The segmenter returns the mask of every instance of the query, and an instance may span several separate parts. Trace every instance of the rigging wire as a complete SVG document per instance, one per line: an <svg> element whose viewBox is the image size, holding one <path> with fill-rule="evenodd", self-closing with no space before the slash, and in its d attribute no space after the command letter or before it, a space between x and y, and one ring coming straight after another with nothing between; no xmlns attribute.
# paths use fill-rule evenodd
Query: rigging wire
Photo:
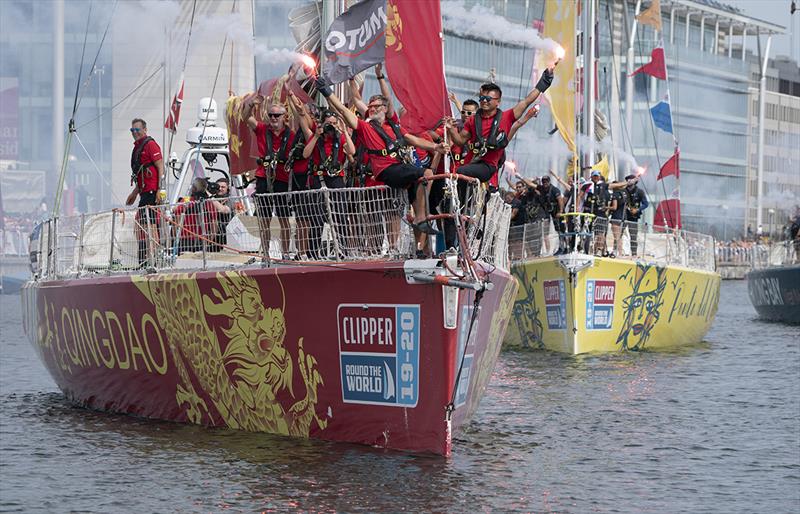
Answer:
<svg viewBox="0 0 800 514"><path fill-rule="evenodd" d="M94 75L93 71L96 69L97 62L107 36L117 6L118 0L115 0L107 23L95 56L91 66L89 69L91 70L87 78L77 102L78 107L79 107L85 91L92 82Z"/></svg>
<svg viewBox="0 0 800 514"><path fill-rule="evenodd" d="M208 108L210 109L214 96L221 69L221 66L224 59L226 47L229 39L228 35L226 33L223 43L211 92ZM192 167L193 173L196 173L197 165L202 151L204 136L207 126L207 124L204 120L203 125L203 129L199 137L197 150ZM234 0L231 13L234 13L236 8L237 0Z"/></svg>
<svg viewBox="0 0 800 514"><path fill-rule="evenodd" d="M184 75L187 65L193 27L196 11L197 0L193 0L192 10L190 18L190 22L181 75L181 84L177 87L182 88ZM169 131L169 139L167 147L166 159L171 159L172 149L175 133L177 130L177 123L174 119L174 129ZM168 190L169 188L168 174L165 172L162 178L164 190ZM170 118L172 115L172 106L170 102ZM179 91L177 89L175 93L177 95ZM162 117L166 118L166 114ZM175 172L173 168L173 176Z"/></svg>
<svg viewBox="0 0 800 514"><path fill-rule="evenodd" d="M623 116L620 116L620 124L622 128L623 144L627 142L628 146L631 150L633 155L633 145L629 129ZM617 98L621 98L621 87L619 81L619 70L617 69L615 60L612 57L611 62L613 79L612 81L616 89ZM612 38L612 50L613 48L613 31L611 14L609 5L606 5L607 9L609 30L610 37ZM650 193L644 182L640 182L642 188L649 197ZM609 124L609 132L613 134L610 122ZM626 102L631 101L631 99L626 99ZM613 146L613 137L612 139L612 148Z"/></svg>
<svg viewBox="0 0 800 514"><path fill-rule="evenodd" d="M647 117L649 120L649 124L653 138L654 147L657 165L660 173L660 170L662 165L659 153L656 129L652 115L648 109ZM665 200L670 199L666 191L666 187L663 180L657 180L657 182L661 182L661 184ZM668 216L674 221L675 219L671 210L670 205L667 201L665 204ZM639 54L644 56L643 47L641 37L637 43L639 47ZM677 140L674 135L674 126L673 128L673 139L675 142L675 146L677 146ZM667 79L666 83L667 89L667 93L669 96L669 83ZM644 128L646 131L647 122L643 122ZM671 101L670 103L670 117L671 113ZM642 31L644 34L644 27L642 27ZM666 67L666 61L664 65Z"/></svg>
<svg viewBox="0 0 800 514"><path fill-rule="evenodd" d="M135 87L127 94L117 102L111 106L112 107L101 114L82 124L76 127L76 130L80 129L96 121L103 116L112 111L117 107L124 102L141 88L154 77L165 67L163 63L151 73L151 74Z"/></svg>
<svg viewBox="0 0 800 514"><path fill-rule="evenodd" d="M115 201L121 204L123 203L121 199L115 194L113 188L100 169L85 146L82 142L76 131L75 133L75 139L83 150L98 175L103 182L109 189Z"/></svg>
<svg viewBox="0 0 800 514"><path fill-rule="evenodd" d="M85 31L78 76L73 104L73 108L70 123L74 125L74 118L78 107L80 87L84 63L85 53L88 37L89 28L93 6L93 2L90 2L89 11Z"/></svg>
<svg viewBox="0 0 800 514"><path fill-rule="evenodd" d="M68 131L66 143L64 146L64 150L60 172L52 214L53 219L57 217L61 207L61 202L68 163L68 158L72 137L75 130L75 114L76 114L84 61L92 10L94 2L90 2L89 12L87 18L83 44L78 78L76 82L76 88L73 103L72 113L68 125Z"/></svg>
<svg viewBox="0 0 800 514"><path fill-rule="evenodd" d="M522 55L520 61L520 66L519 81L517 89L517 97L521 99L524 92L523 88L523 84L525 69L525 60L527 47L523 46L522 51ZM531 9L530 5L526 5L525 27L527 28L530 22L530 13ZM515 137L512 146L512 150L515 152L518 138ZM536 54L534 50L531 62L531 70L533 69L535 56ZM498 184L501 183L498 176Z"/></svg>
<svg viewBox="0 0 800 514"><path fill-rule="evenodd" d="M608 79L610 83L607 89L609 96L613 94L615 87L617 97L621 99L621 87L619 81L619 71L616 65L616 61L613 57L614 39L614 33L612 21L612 14L609 5L606 5L606 9L609 33L611 39L612 53L611 65L612 71L611 75L614 78ZM633 158L633 146L629 130L625 118L619 115L622 134L622 144L623 149L626 142L631 150L631 155ZM611 118L610 104L609 106L609 132L612 138L612 152L615 147L613 141L613 126L610 122ZM649 195L649 191L643 181L641 186L645 193ZM620 45L620 52L622 47Z"/></svg>

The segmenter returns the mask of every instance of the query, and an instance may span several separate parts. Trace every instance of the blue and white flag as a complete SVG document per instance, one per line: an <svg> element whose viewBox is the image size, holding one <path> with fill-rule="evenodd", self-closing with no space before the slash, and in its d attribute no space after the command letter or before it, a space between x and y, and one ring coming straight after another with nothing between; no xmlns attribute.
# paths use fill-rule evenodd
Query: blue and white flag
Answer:
<svg viewBox="0 0 800 514"><path fill-rule="evenodd" d="M668 100L661 101L654 106L650 108L650 110L655 126L668 133L673 134L673 128L670 104Z"/></svg>

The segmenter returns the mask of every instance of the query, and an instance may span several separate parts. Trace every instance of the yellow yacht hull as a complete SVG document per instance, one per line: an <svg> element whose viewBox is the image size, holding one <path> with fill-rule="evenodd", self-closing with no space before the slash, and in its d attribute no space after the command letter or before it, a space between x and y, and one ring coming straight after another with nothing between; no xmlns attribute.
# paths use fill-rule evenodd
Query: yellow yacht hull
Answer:
<svg viewBox="0 0 800 514"><path fill-rule="evenodd" d="M512 271L520 285L504 343L506 347L538 348L574 354L628 350L658 349L696 343L702 340L712 324L718 308L721 276L715 272L631 260L596 257L579 254L572 255L546 257L513 264Z"/></svg>

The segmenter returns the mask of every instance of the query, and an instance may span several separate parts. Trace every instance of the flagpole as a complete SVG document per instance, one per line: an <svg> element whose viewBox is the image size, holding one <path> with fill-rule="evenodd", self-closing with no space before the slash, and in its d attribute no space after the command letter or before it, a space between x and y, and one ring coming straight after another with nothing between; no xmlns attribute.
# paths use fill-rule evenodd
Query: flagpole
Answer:
<svg viewBox="0 0 800 514"><path fill-rule="evenodd" d="M634 18L628 40L628 46L626 60L626 66L627 70L626 77L626 93L625 118L628 132L632 131L633 121L633 115L634 93L632 74L634 70L634 46L638 22L637 16L640 14L641 6L641 0L637 0L634 13ZM631 139L630 143L631 147L630 150L633 154L633 143ZM623 4L623 10L627 18L627 10Z"/></svg>

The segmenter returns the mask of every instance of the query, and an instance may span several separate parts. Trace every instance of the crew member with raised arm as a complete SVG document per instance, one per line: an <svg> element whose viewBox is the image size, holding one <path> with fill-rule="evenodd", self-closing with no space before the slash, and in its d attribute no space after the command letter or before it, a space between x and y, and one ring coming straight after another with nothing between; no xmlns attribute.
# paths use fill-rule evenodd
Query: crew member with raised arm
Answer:
<svg viewBox="0 0 800 514"><path fill-rule="evenodd" d="M290 211L287 198L283 195L268 200L264 195L271 193L286 193L289 189L289 174L286 169L295 135L289 126L285 106L274 103L270 105L267 112L268 124L257 120L252 112L255 104L261 102L261 97L257 97L247 103L244 115L247 125L255 133L261 165L256 169L256 210L259 221L262 247L265 255L269 253L270 231L270 222L273 210L277 216L280 226L281 251L284 258L288 258L290 248L291 228L289 223Z"/></svg>
<svg viewBox="0 0 800 514"><path fill-rule="evenodd" d="M528 95L507 112L499 109L503 90L495 83L486 83L481 86L479 99L480 107L477 115L471 116L466 120L462 129L458 130L453 119L448 120L448 131L453 143L459 145L467 145L468 151L472 153L472 160L459 168L459 174L477 178L482 182L488 182L497 172L499 162L510 139L508 135L514 122L550 87L553 79L553 68L546 68L536 86Z"/></svg>
<svg viewBox="0 0 800 514"><path fill-rule="evenodd" d="M358 131L361 142L365 145L371 164L374 178L393 188L409 190L409 198L413 205L414 215L413 227L415 228L418 254L423 252L426 233L438 233L427 220L426 203L427 188L418 186L418 180L423 177L433 177L431 169L420 169L403 160L403 148L408 144L432 152L444 153L448 151L448 146L441 143L433 143L410 134L397 123L387 118L388 100L384 95L376 95L370 98L368 109L369 121L362 120L349 110L333 92L329 85L319 80L318 89L328 102L344 119L348 126Z"/></svg>

